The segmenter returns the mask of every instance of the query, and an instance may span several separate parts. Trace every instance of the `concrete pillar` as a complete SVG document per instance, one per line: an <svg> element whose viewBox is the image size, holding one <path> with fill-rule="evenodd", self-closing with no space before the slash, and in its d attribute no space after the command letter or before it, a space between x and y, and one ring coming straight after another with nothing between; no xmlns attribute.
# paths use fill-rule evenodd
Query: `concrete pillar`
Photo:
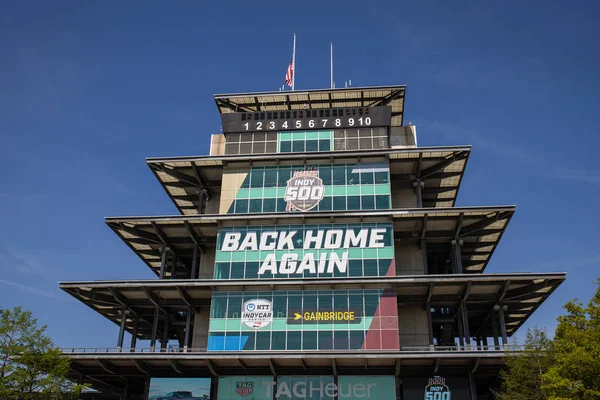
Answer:
<svg viewBox="0 0 600 400"><path fill-rule="evenodd" d="M462 274L463 272L462 260L461 253L461 247L464 241L460 240L454 240L451 242L453 251L452 252L453 268L453 272L457 274Z"/></svg>
<svg viewBox="0 0 600 400"><path fill-rule="evenodd" d="M505 309L506 306L500 306L499 309L500 324L502 337L502 341L503 345L507 345L508 344L506 328L505 317L504 313Z"/></svg>
<svg viewBox="0 0 600 400"><path fill-rule="evenodd" d="M139 315L136 315L136 316L133 321L134 326L132 334L130 347L131 351L134 351L135 347L136 347L138 330L139 322Z"/></svg>
<svg viewBox="0 0 600 400"><path fill-rule="evenodd" d="M421 239L420 244L421 253L422 257L423 269L423 274L425 275L429 275L427 258L426 245L426 241L423 239Z"/></svg>
<svg viewBox="0 0 600 400"><path fill-rule="evenodd" d="M119 312L121 316L120 327L117 345L118 351L120 352L122 348L123 344L125 330L127 315L128 312L126 308L121 309Z"/></svg>
<svg viewBox="0 0 600 400"><path fill-rule="evenodd" d="M190 279L197 279L198 277L198 267L199 263L198 262L198 246L194 246L193 251L192 266L190 274Z"/></svg>
<svg viewBox="0 0 600 400"><path fill-rule="evenodd" d="M471 345L470 340L470 332L468 320L468 314L466 306L466 303L463 301L461 304L461 310L463 326L463 330L465 341L466 346L470 346Z"/></svg>
<svg viewBox="0 0 600 400"><path fill-rule="evenodd" d="M161 341L161 349L166 350L167 348L168 338L169 322L169 315L166 315L162 333L163 333Z"/></svg>
<svg viewBox="0 0 600 400"><path fill-rule="evenodd" d="M491 318L492 324L493 338L495 348L493 349L498 350L499 348L498 329L497 324L495 312L496 311L492 310Z"/></svg>
<svg viewBox="0 0 600 400"><path fill-rule="evenodd" d="M434 345L433 328L432 323L431 306L430 302L426 304L427 312L428 334L429 336L429 345L432 346Z"/></svg>
<svg viewBox="0 0 600 400"><path fill-rule="evenodd" d="M155 309L152 330L151 342L150 346L153 352L154 348L155 349L157 337L158 326L158 322L160 310L160 307L156 304Z"/></svg>
<svg viewBox="0 0 600 400"><path fill-rule="evenodd" d="M460 309L456 311L456 319L458 331L458 337L460 346L462 347L465 345L464 340L464 335L462 319L462 313Z"/></svg>
<svg viewBox="0 0 600 400"><path fill-rule="evenodd" d="M160 268L159 279L164 279L165 269L166 268L167 256L169 249L168 247L163 247L161 251L161 263Z"/></svg>
<svg viewBox="0 0 600 400"><path fill-rule="evenodd" d="M177 264L177 257L173 253L171 260L171 268L170 279L175 279L176 268Z"/></svg>
<svg viewBox="0 0 600 400"><path fill-rule="evenodd" d="M477 395L476 391L475 378L473 373L471 372L473 371L469 371L468 376L469 381L470 397L471 400L477 400Z"/></svg>
<svg viewBox="0 0 600 400"><path fill-rule="evenodd" d="M425 183L418 179L413 182L413 186L415 189L415 191L417 199L417 205L418 209L423 207L422 194L422 189L424 188L424 184Z"/></svg>
<svg viewBox="0 0 600 400"><path fill-rule="evenodd" d="M192 307L188 307L186 315L186 320L185 333L184 337L183 346L184 352L187 352L191 337L190 333L191 329L191 319L193 311Z"/></svg>

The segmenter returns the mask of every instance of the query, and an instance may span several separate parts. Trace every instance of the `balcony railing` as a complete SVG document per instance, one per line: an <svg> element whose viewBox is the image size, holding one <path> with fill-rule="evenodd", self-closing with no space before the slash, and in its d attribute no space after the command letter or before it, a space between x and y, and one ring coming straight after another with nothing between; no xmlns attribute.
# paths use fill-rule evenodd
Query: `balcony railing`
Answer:
<svg viewBox="0 0 600 400"><path fill-rule="evenodd" d="M91 348L62 348L63 354L73 354L90 353L97 354L102 353L106 354L123 353L147 354L168 353L186 353L191 354L206 353L208 348L181 348L177 347L161 348L121 348L93 347ZM404 346L396 352L403 353L417 353L440 352L470 352L507 351L516 351L515 347L511 345L474 346L433 346ZM356 354L365 353L375 353L380 352L377 350L349 350L327 350L330 352L343 354L348 353ZM256 352L263 352L276 354L280 354L286 350L266 350L262 351L245 351L249 354ZM301 353L317 353L322 352L322 350L302 350ZM225 354L229 351L219 351L219 353ZM391 351L380 351L388 354Z"/></svg>

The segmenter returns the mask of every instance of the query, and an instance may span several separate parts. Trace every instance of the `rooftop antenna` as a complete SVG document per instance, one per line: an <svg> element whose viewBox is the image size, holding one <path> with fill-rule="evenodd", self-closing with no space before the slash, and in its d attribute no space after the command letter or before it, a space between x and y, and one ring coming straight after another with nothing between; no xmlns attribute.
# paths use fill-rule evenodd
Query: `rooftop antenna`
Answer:
<svg viewBox="0 0 600 400"><path fill-rule="evenodd" d="M334 44L330 43L330 88L334 88L335 87L333 71L333 45Z"/></svg>

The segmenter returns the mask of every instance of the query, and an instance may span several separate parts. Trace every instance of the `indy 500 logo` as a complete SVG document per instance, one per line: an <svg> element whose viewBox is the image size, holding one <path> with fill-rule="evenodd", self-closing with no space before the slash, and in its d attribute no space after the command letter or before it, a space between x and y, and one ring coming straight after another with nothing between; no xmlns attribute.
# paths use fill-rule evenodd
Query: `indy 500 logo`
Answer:
<svg viewBox="0 0 600 400"><path fill-rule="evenodd" d="M302 170L295 170L292 178L288 180L284 199L287 202L286 211L299 210L303 212L308 211L317 206L324 196L324 187L323 182L318 176L318 169L311 167L306 167Z"/></svg>
<svg viewBox="0 0 600 400"><path fill-rule="evenodd" d="M445 378L438 376L433 377L435 378L430 378L428 384L425 389L425 395L424 400L451 400L451 393L449 388L445 384Z"/></svg>

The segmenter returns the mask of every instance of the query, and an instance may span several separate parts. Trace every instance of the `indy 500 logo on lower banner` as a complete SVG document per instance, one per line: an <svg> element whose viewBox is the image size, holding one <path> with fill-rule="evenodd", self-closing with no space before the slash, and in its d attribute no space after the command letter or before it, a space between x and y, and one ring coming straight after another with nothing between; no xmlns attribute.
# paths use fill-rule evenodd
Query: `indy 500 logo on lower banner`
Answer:
<svg viewBox="0 0 600 400"><path fill-rule="evenodd" d="M445 378L438 376L429 379L428 384L425 389L425 395L424 400L451 400L451 394L450 389L446 386L445 382Z"/></svg>
<svg viewBox="0 0 600 400"><path fill-rule="evenodd" d="M263 299L253 299L245 302L242 306L242 311L241 320L243 324L250 328L259 329L266 327L272 322L273 317L272 308L272 304L270 301Z"/></svg>
<svg viewBox="0 0 600 400"><path fill-rule="evenodd" d="M318 176L318 169L311 167L305 167L304 169L294 171L292 178L288 180L284 199L287 202L286 211L299 210L303 212L308 211L317 206L324 196L324 187L323 182Z"/></svg>

